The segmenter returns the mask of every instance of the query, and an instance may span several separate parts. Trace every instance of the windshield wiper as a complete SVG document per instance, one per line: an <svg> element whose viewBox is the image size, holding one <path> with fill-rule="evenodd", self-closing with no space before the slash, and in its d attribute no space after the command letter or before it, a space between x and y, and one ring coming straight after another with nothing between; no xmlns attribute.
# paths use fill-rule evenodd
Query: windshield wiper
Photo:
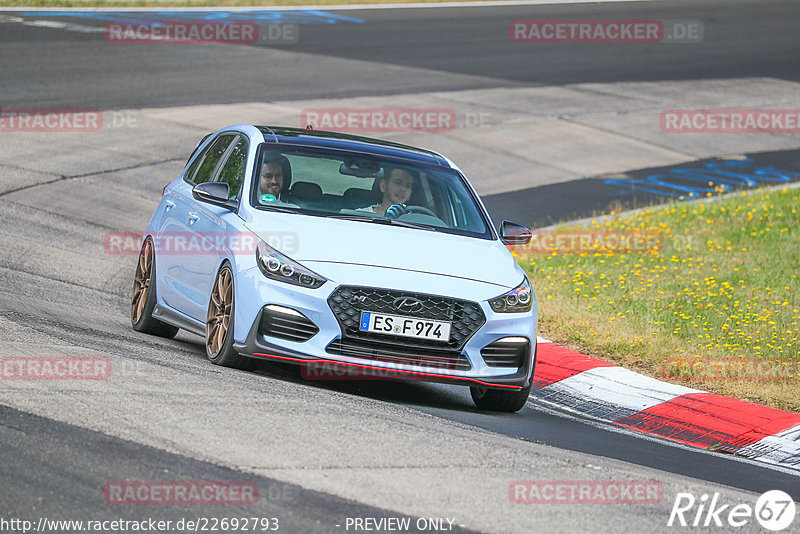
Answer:
<svg viewBox="0 0 800 534"><path fill-rule="evenodd" d="M403 227L419 229L431 231L435 231L436 227L432 225L429 225L421 223L417 223L405 221L401 221L394 219L384 219L390 222L390 224Z"/></svg>
<svg viewBox="0 0 800 534"><path fill-rule="evenodd" d="M360 221L377 224L390 225L431 231L435 231L436 227L435 226L404 221L400 221L396 219L389 219L381 217L372 217L364 215L346 214L333 214L326 217L330 218L334 218L338 219Z"/></svg>
<svg viewBox="0 0 800 534"><path fill-rule="evenodd" d="M264 206L257 208L266 211L276 211L282 213L300 214L301 212L298 210L293 208L278 206Z"/></svg>
<svg viewBox="0 0 800 534"><path fill-rule="evenodd" d="M369 222L372 221L387 220L381 218L371 217L366 215L346 214L329 214L324 217L329 218L334 218L338 219L347 220L365 221Z"/></svg>

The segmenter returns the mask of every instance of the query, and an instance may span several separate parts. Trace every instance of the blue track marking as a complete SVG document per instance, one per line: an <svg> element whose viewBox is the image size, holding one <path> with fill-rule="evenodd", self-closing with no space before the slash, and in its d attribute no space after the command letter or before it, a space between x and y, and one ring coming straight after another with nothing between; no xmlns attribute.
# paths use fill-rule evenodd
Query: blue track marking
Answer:
<svg viewBox="0 0 800 534"><path fill-rule="evenodd" d="M71 17L84 19L135 24L155 24L165 20L171 21L178 20L201 21L251 21L262 21L276 24L281 23L289 23L315 25L324 24L333 24L344 22L364 24L365 20L319 10L285 11L262 10L242 11L226 11L222 10L206 11L179 11L159 10L143 12L78 12L66 11L22 12L18 15L26 17Z"/></svg>
<svg viewBox="0 0 800 534"><path fill-rule="evenodd" d="M615 195L626 195L632 191L649 193L676 199L694 199L703 197L708 193L717 193L716 187L723 191L728 191L738 188L755 188L770 184L794 182L800 179L800 172L779 168L774 165L763 166L755 162L753 158L745 158L740 160L708 162L698 168L678 168L648 175L641 179L607 179L602 182L606 185L613 186L623 189ZM793 166L800 166L796 161Z"/></svg>

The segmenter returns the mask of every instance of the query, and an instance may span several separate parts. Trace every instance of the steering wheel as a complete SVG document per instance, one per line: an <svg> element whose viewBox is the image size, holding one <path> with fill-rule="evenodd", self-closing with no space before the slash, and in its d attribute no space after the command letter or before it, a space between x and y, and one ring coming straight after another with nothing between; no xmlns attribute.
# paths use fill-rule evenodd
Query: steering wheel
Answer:
<svg viewBox="0 0 800 534"><path fill-rule="evenodd" d="M409 213L419 213L427 215L434 217L438 219L438 216L431 210L425 207L416 205L405 206Z"/></svg>

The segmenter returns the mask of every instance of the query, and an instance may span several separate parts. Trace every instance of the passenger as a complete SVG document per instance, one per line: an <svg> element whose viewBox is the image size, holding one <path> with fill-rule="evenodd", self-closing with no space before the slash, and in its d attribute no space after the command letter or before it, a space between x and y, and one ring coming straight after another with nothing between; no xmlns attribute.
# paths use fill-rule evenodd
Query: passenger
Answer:
<svg viewBox="0 0 800 534"><path fill-rule="evenodd" d="M259 202L264 205L270 204L275 202L282 203L287 202L288 192L291 181L291 166L287 158L279 153L275 152L266 153L260 176L258 196Z"/></svg>
<svg viewBox="0 0 800 534"><path fill-rule="evenodd" d="M379 187L382 194L382 199L381 203L362 208L358 208L358 211L366 211L391 218L396 218L403 214L408 212L406 205L412 194L414 185L416 181L414 175L409 171L399 168L393 168L388 166L384 168L384 175L380 180Z"/></svg>

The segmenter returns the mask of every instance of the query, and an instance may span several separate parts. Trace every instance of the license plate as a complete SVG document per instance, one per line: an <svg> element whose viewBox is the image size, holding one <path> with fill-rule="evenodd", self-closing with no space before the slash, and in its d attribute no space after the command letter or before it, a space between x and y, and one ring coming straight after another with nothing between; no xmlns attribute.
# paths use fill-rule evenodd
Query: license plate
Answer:
<svg viewBox="0 0 800 534"><path fill-rule="evenodd" d="M360 331L369 332L440 341L449 341L451 323L447 322L370 312L361 312Z"/></svg>

